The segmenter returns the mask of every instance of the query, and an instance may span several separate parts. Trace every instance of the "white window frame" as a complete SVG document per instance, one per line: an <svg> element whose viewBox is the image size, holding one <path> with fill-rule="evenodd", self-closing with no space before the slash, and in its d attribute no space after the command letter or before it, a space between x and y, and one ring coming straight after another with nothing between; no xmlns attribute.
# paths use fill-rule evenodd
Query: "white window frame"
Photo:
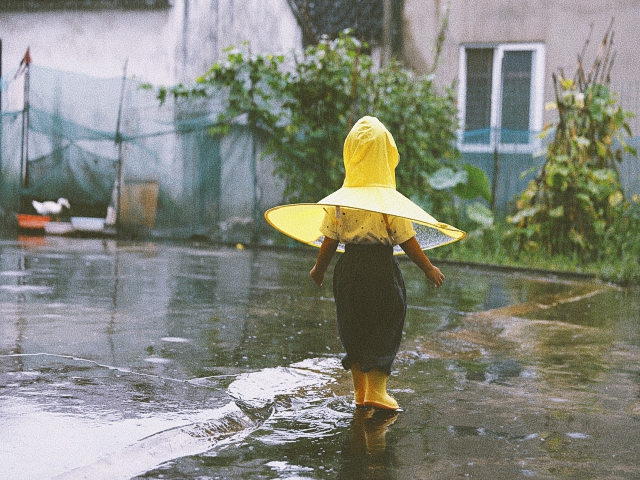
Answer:
<svg viewBox="0 0 640 480"><path fill-rule="evenodd" d="M536 134L543 129L544 91L545 45L541 43L475 43L460 45L459 66L458 99L460 127L458 134L458 148L463 152L485 152L497 150L501 152L517 151L522 152L534 151L540 148L540 140ZM496 131L500 130L502 87L502 62L504 53L508 51L532 51L532 60L529 120L530 130L537 133L530 138L529 143L511 143L505 144L500 142ZM467 50L476 48L493 48L493 56L491 98L490 142L486 144L472 144L463 142L464 126L466 121L467 63Z"/></svg>

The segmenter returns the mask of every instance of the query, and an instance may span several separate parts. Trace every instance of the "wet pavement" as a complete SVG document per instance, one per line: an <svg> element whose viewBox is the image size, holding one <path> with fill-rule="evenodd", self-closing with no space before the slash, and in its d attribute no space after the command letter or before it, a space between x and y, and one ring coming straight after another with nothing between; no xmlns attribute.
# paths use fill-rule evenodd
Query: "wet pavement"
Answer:
<svg viewBox="0 0 640 480"><path fill-rule="evenodd" d="M407 285L409 306L404 338L389 387L404 411L398 414L354 408L349 375L340 368L341 347L337 337L330 281L318 289L307 276L316 252L220 248L192 245L123 243L112 240L38 237L0 241L0 439L0 478L5 479L325 479L576 478L640 479L640 303L637 289L623 289L586 279L441 264L447 280L439 291L426 285L418 269L405 260L401 262Z"/></svg>

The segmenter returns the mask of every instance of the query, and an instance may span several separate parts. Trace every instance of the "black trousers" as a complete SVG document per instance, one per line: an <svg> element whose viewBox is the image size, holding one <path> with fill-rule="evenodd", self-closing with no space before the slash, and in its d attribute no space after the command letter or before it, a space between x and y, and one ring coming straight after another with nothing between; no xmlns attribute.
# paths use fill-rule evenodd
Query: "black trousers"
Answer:
<svg viewBox="0 0 640 480"><path fill-rule="evenodd" d="M356 363L360 363L362 372L377 368L389 375L402 338L402 332L406 315L406 291L403 277L397 261L394 257L392 246L348 244L335 266L333 278L333 289L336 306L338 328L341 341L346 353L342 361L343 367L348 370Z"/></svg>

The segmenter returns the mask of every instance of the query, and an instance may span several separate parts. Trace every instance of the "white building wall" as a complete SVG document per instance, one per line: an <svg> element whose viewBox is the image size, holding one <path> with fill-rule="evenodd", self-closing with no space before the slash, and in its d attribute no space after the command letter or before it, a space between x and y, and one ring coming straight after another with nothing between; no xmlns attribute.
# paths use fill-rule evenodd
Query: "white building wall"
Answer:
<svg viewBox="0 0 640 480"><path fill-rule="evenodd" d="M302 40L300 30L286 0L174 0L172 7L165 10L133 11L114 10L92 11L54 11L11 13L0 13L0 37L3 42L3 72L6 78L15 72L27 48L30 47L33 62L42 66L100 77L120 77L127 58L129 74L147 82L158 84L170 84L189 81L204 73L225 48L248 42L256 53L269 53L285 52L301 48Z"/></svg>

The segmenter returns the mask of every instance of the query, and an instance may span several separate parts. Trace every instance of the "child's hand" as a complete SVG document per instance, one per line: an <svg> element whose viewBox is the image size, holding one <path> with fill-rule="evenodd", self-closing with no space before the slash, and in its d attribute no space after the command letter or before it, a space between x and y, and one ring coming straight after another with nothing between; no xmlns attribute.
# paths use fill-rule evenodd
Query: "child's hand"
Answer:
<svg viewBox="0 0 640 480"><path fill-rule="evenodd" d="M444 280L444 276L438 268L432 265L432 268L428 269L425 273L428 280L434 283L435 287L438 288L443 284Z"/></svg>
<svg viewBox="0 0 640 480"><path fill-rule="evenodd" d="M433 265L423 252L415 236L399 245L411 260L423 271L427 279L430 281L438 288L442 285L445 277L438 268Z"/></svg>
<svg viewBox="0 0 640 480"><path fill-rule="evenodd" d="M316 262L309 274L317 286L322 286L328 266L336 250L339 243L338 240L331 239L330 237L325 236L321 245Z"/></svg>
<svg viewBox="0 0 640 480"><path fill-rule="evenodd" d="M320 271L320 268L319 270L315 264L314 266L310 271L310 275L313 280L316 284L318 286L322 286L324 280L325 274L324 272Z"/></svg>

